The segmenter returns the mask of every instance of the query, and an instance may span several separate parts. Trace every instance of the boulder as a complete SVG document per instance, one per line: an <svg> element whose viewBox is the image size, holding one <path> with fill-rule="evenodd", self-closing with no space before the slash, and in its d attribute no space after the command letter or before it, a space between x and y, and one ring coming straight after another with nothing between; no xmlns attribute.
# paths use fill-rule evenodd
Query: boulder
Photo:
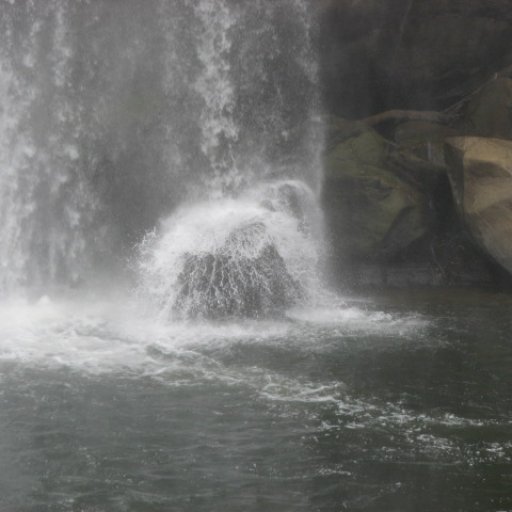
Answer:
<svg viewBox="0 0 512 512"><path fill-rule="evenodd" d="M450 181L459 213L475 239L482 248L510 273L512 273L512 141L498 139L475 137L456 137L447 139L446 150Z"/></svg>
<svg viewBox="0 0 512 512"><path fill-rule="evenodd" d="M174 305L174 313L179 317L185 318L222 319L233 317L242 318L254 318L271 317L279 314L298 301L302 294L302 289L298 282L294 280L288 271L285 262L272 242L263 242L265 225L255 222L234 231L216 252L187 255L177 283L178 291Z"/></svg>
<svg viewBox="0 0 512 512"><path fill-rule="evenodd" d="M337 121L338 132L331 125L329 150L326 155L323 200L327 221L336 254L342 255L349 260L374 261L392 256L423 236L428 229L428 202L426 194L414 183L414 177L407 178L396 173L390 160L391 148L387 141L374 130L359 123L350 123Z"/></svg>

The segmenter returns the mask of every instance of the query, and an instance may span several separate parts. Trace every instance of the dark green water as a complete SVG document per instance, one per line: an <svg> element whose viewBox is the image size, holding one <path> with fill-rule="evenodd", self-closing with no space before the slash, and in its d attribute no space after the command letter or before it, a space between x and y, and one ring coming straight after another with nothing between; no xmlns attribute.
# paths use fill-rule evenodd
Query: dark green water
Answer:
<svg viewBox="0 0 512 512"><path fill-rule="evenodd" d="M345 310L300 312L289 323L247 325L216 328L165 330L115 328L107 321L80 320L66 311L3 308L0 332L0 511L13 512L309 511L512 511L512 297L500 293L465 291L383 294L349 304Z"/></svg>

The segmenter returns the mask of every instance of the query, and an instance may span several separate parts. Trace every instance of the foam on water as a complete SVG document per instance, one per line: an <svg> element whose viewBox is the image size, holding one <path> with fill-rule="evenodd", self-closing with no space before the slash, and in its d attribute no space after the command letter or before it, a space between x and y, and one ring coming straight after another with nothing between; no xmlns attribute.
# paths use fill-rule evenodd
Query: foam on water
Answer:
<svg viewBox="0 0 512 512"><path fill-rule="evenodd" d="M14 300L0 304L0 369L26 369L65 370L96 377L148 378L168 387L226 386L239 389L276 410L279 415L294 417L298 415L317 425L313 435L324 436L373 431L396 432L379 449L359 455L377 460L395 460L400 446L400 461L415 460L420 452L425 459L439 462L461 463L469 458L475 462L504 462L512 460L510 445L490 442L463 448L454 439L460 429L502 429L509 425L510 421L491 419L473 419L446 412L419 414L398 403L385 402L370 396L356 398L349 387L341 381L283 372L264 364L255 364L243 358L236 364L228 364L232 351L277 351L283 353L326 356L341 349L355 351L366 336L370 336L373 349L386 350L381 346L384 339L397 350L396 344L426 343L420 333L429 326L425 318L368 311L354 306L325 309L312 307L288 312L288 317L279 321L240 320L227 322L169 322L143 308L137 299L120 301L113 297L102 300L98 296L85 299L70 298L60 301L42 297L39 301ZM366 350L370 345L364 343L360 350Z"/></svg>
<svg viewBox="0 0 512 512"><path fill-rule="evenodd" d="M64 367L88 373L125 372L139 374L147 372L165 370L168 364L165 355L191 351L198 354L206 349L223 350L235 345L244 344L259 346L282 346L294 350L331 350L331 344L321 342L327 331L338 335L344 332L348 335L354 332L354 326L343 310L339 310L338 322L334 322L331 316L329 323L312 325L298 320L262 321L238 320L214 323L205 321L183 322L169 322L147 310L136 300L103 300L99 297L83 299L54 300L44 297L34 303L23 299L0 302L0 359L3 363L12 362L35 367ZM374 329L373 324L377 324L379 328L398 338L402 335L406 327L418 330L426 321L418 319L415 326L410 318L401 323L399 318L381 317L377 322L372 313L368 313L363 323L365 312L359 311L357 315L360 333ZM311 307L308 317L315 317L317 311Z"/></svg>

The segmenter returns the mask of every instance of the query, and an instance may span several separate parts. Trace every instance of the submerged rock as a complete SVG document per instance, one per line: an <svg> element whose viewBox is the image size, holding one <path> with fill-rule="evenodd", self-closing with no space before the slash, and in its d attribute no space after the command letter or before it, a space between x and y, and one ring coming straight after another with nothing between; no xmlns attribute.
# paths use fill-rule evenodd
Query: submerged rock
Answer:
<svg viewBox="0 0 512 512"><path fill-rule="evenodd" d="M235 230L220 249L214 253L185 255L186 260L177 283L179 289L174 306L174 312L179 316L186 318L220 319L230 317L258 318L275 316L294 304L302 295L301 285L289 274L285 263L275 246L266 239L263 244L265 226L260 223L254 223Z"/></svg>
<svg viewBox="0 0 512 512"><path fill-rule="evenodd" d="M483 249L507 270L512 274L512 141L477 137L456 137L447 140L447 159L450 164L449 174L453 192L459 212L475 239Z"/></svg>

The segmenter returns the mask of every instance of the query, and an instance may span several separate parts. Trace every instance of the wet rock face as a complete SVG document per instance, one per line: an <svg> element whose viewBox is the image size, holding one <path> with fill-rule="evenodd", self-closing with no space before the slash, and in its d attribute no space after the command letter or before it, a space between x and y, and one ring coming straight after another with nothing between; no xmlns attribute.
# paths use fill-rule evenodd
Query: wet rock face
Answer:
<svg viewBox="0 0 512 512"><path fill-rule="evenodd" d="M512 36L512 12L509 0L366 0L362 1L344 0L324 0L320 2L322 26L320 40L324 94L329 111L343 117L361 118L369 114L394 108L440 110L474 89L498 70L512 63L510 43Z"/></svg>
<svg viewBox="0 0 512 512"><path fill-rule="evenodd" d="M274 317L298 301L302 294L301 286L289 273L283 259L273 244L267 241L261 243L264 228L262 224L255 223L235 231L217 252L197 255L189 254L178 280L179 291L174 306L174 312L179 316L185 318L222 319L231 317L246 318L255 318Z"/></svg>

